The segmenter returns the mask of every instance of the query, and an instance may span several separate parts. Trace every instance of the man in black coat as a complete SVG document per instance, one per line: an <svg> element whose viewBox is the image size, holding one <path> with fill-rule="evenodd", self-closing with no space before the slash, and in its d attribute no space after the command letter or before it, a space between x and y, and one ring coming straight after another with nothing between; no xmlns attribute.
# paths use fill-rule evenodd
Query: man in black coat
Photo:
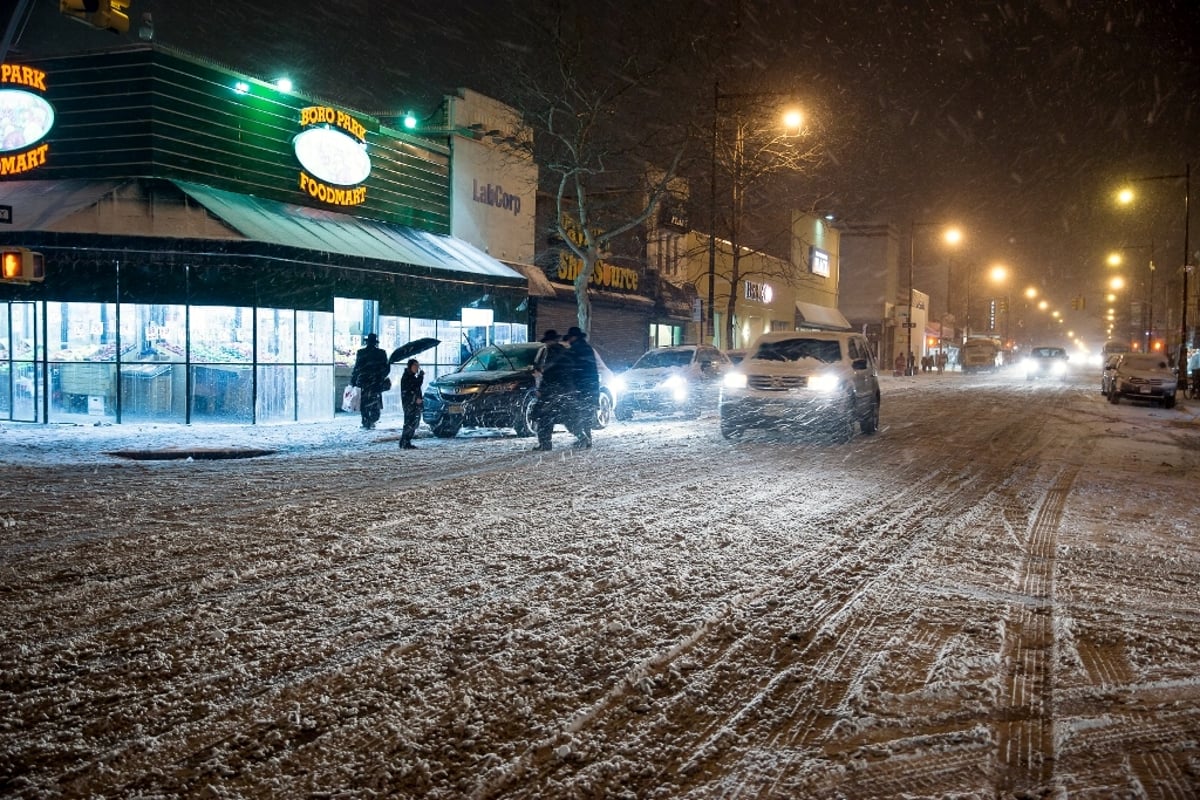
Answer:
<svg viewBox="0 0 1200 800"><path fill-rule="evenodd" d="M360 388L360 411L363 429L374 429L381 415L383 400L382 394L386 389L385 385L390 369L387 353L378 346L379 338L374 332L366 335L365 346L357 351L355 362L350 378L350 385Z"/></svg>
<svg viewBox="0 0 1200 800"><path fill-rule="evenodd" d="M423 382L424 374L416 358L408 360L407 365L400 382L401 398L404 416L404 422L401 440L399 447L403 449L416 449L411 440L420 422L423 405Z"/></svg>
<svg viewBox="0 0 1200 800"><path fill-rule="evenodd" d="M543 347L535 359L535 370L538 376L538 398L533 414L538 443L534 450L548 451L552 449L552 431L556 422L562 422L570 427L570 406L572 390L572 365L569 351L560 341L557 332L551 329L544 332L542 339Z"/></svg>
<svg viewBox="0 0 1200 800"><path fill-rule="evenodd" d="M592 428L595 423L600 391L599 373L594 350L586 339L586 335L579 327L571 326L562 340L568 344L571 360L571 369L573 389L572 400L569 405L567 426L577 437L577 446L590 448L592 443Z"/></svg>

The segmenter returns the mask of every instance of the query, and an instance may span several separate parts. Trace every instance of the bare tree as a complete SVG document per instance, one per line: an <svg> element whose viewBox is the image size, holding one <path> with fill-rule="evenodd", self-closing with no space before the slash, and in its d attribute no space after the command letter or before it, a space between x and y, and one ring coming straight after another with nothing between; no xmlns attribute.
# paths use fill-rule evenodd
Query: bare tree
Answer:
<svg viewBox="0 0 1200 800"><path fill-rule="evenodd" d="M579 327L590 330L591 306L588 288L597 266L614 242L643 225L655 211L687 152L693 118L684 109L696 107L685 87L696 82L682 79L689 40L683 4L648 4L633 21L628 10L616 15L604 4L550 2L526 13L527 40L540 43L536 49L524 51L513 68L508 101L520 111L529 130L519 140L532 149L542 175L542 184L554 202L552 229L558 239L583 265L573 279Z"/></svg>

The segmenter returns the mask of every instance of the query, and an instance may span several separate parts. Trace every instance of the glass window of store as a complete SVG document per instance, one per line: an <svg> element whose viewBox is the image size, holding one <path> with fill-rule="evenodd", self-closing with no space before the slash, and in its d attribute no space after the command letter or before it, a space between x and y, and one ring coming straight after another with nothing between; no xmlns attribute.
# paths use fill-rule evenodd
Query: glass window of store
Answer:
<svg viewBox="0 0 1200 800"><path fill-rule="evenodd" d="M39 341L41 303L15 301L0 304L0 419L16 421L33 422L41 420L42 405L41 380L43 373L39 361L43 354Z"/></svg>
<svg viewBox="0 0 1200 800"><path fill-rule="evenodd" d="M258 308L257 313L257 365L256 422L289 422L294 420L296 415L296 312L290 309Z"/></svg>
<svg viewBox="0 0 1200 800"><path fill-rule="evenodd" d="M191 420L196 421L211 421L248 423L253 420L254 376L253 368L254 342L253 332L255 316L251 308L227 306L191 306L188 327L191 350Z"/></svg>
<svg viewBox="0 0 1200 800"><path fill-rule="evenodd" d="M50 378L49 395L49 422L78 421L115 421L117 414L117 352L118 344L117 307L115 303L51 302L46 304L47 337L47 366Z"/></svg>
<svg viewBox="0 0 1200 800"><path fill-rule="evenodd" d="M334 367L330 364L334 348L334 314L326 311L297 311L295 315L296 347L296 420L305 422L328 420L340 406L340 389L335 392Z"/></svg>
<svg viewBox="0 0 1200 800"><path fill-rule="evenodd" d="M142 304L124 303L119 306L122 356L119 365L121 422L184 422L186 417L186 350L187 306L172 304Z"/></svg>

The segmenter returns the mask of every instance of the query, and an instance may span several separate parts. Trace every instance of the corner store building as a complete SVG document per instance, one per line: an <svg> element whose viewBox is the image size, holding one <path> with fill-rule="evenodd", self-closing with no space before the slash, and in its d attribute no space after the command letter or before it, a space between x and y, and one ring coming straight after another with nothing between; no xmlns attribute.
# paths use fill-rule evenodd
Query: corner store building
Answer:
<svg viewBox="0 0 1200 800"><path fill-rule="evenodd" d="M45 255L46 280L28 285L0 283L0 420L53 421L273 422L330 419L363 333L378 331L385 348L430 335L444 344L422 357L435 371L457 365L463 342L526 340L527 277L476 247L450 236L450 147L395 131L368 115L302 97L158 46L143 45L110 51L27 61L18 66L42 80L0 85L0 205L12 207L9 223L0 223L0 245L28 247Z"/></svg>

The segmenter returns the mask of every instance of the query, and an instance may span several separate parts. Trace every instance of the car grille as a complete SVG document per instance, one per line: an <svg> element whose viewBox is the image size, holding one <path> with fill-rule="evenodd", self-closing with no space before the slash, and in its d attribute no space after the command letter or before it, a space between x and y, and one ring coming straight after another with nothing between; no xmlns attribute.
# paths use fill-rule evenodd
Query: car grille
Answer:
<svg viewBox="0 0 1200 800"><path fill-rule="evenodd" d="M792 389L803 388L807 387L807 376L774 376L750 375L747 379L747 384L750 389L769 391L786 391Z"/></svg>
<svg viewBox="0 0 1200 800"><path fill-rule="evenodd" d="M438 393L445 401L455 402L474 397L482 392L483 387L478 385L461 385L463 386L443 387L438 387Z"/></svg>
<svg viewBox="0 0 1200 800"><path fill-rule="evenodd" d="M1163 383L1162 379L1149 379L1138 377L1129 377L1128 382L1132 385L1139 386L1143 385L1154 386L1162 386Z"/></svg>

